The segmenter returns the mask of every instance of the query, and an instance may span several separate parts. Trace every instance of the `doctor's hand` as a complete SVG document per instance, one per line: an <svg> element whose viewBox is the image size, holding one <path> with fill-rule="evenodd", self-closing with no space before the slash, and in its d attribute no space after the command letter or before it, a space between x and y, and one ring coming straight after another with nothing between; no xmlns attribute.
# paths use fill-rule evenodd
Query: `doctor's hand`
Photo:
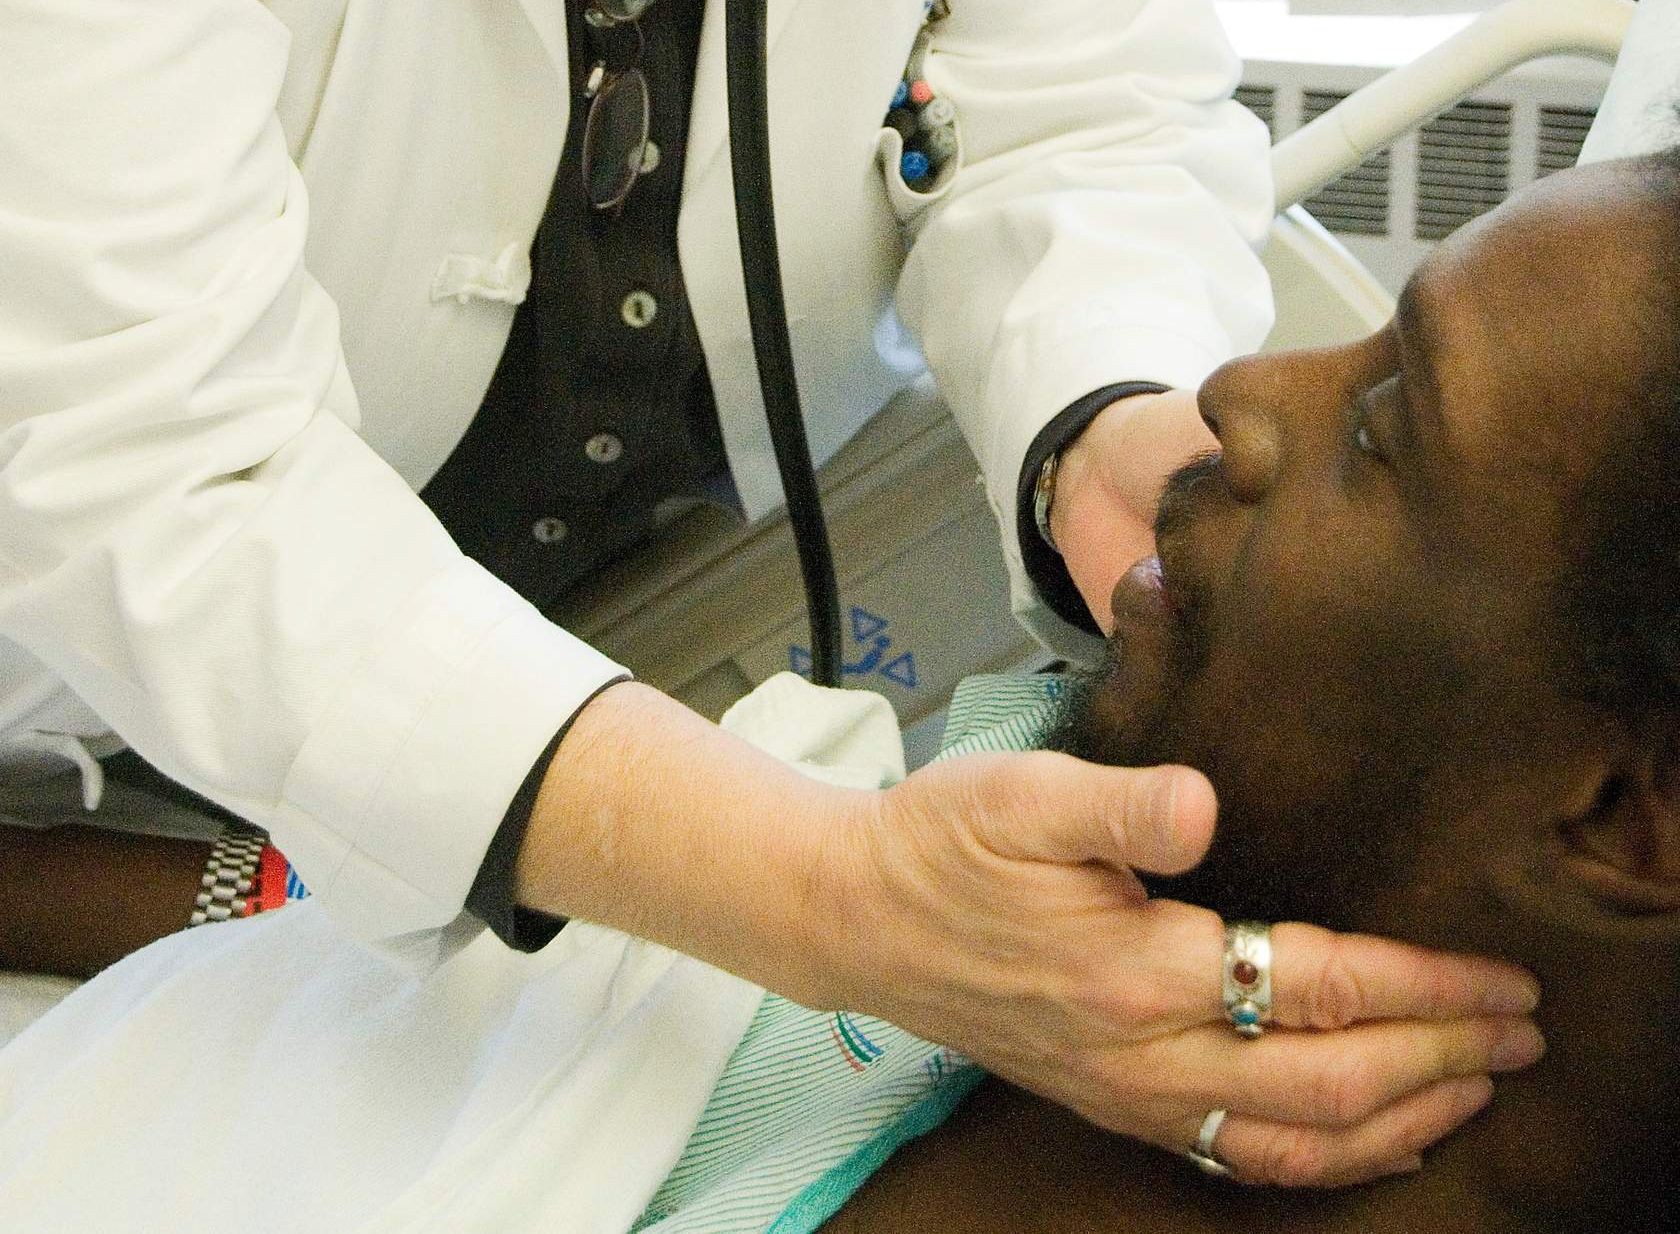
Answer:
<svg viewBox="0 0 1680 1234"><path fill-rule="evenodd" d="M1183 1153L1211 1110L1230 1111L1213 1147L1240 1181L1297 1186L1338 1186L1417 1168L1421 1151L1481 1109L1491 1097L1490 1074L1532 1064L1544 1047L1528 1017L1539 995L1531 977L1501 964L1291 924L1273 930L1274 1022L1258 1041L1239 1037L1225 1018L1221 998L1223 925L1215 913L1146 896L1132 870L1177 873L1198 862L1212 833L1216 803L1207 780L1188 768L1134 770L1096 767L1052 752L962 758L928 767L882 795L875 823L838 832L826 879L845 894L818 898L840 915L826 923L831 942L862 942L867 956L831 955L828 973L856 972L861 983L827 991L835 1003L880 1016L972 1057L997 1075L1056 1101L1104 1127Z"/></svg>
<svg viewBox="0 0 1680 1234"><path fill-rule="evenodd" d="M1132 870L1178 873L1199 861L1213 833L1215 805L1210 784L1194 770L1103 768L1050 752L972 756L934 764L888 790L841 789L816 782L637 682L609 687L579 712L545 776L516 867L516 895L524 906L612 926L690 954L812 1007L870 1012L965 1053L1004 1078L1063 1104L1104 1127L1183 1152L1213 1109L1230 1111L1213 1148L1245 1180L1307 1185L1346 1184L1410 1166L1419 1152L1488 1100L1488 1074L1533 1062L1540 1041L1525 1019L1536 999L1533 980L1502 965L1290 925L1274 930L1274 1027L1258 1041L1241 1040L1222 1018L1223 925L1212 912L1146 897Z"/></svg>
<svg viewBox="0 0 1680 1234"><path fill-rule="evenodd" d="M1163 484L1172 472L1199 454L1218 449L1218 443L1199 416L1194 390L1177 389L1158 394L1137 394L1109 405L1061 452L1050 519L1051 532L1070 576L1105 636L1112 628L1111 596L1123 571L1154 551L1153 520Z"/></svg>

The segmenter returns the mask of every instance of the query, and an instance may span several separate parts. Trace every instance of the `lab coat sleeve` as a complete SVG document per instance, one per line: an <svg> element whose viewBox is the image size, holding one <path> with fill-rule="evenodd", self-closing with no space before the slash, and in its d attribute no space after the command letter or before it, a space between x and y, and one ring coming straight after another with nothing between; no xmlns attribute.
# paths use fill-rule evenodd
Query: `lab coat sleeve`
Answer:
<svg viewBox="0 0 1680 1234"><path fill-rule="evenodd" d="M490 837L531 764L574 709L621 669L555 627L460 552L414 494L355 434L358 415L331 300L303 267L308 201L274 113L289 50L286 31L256 0L14 0L0 8L0 426L0 633L40 659L144 756L193 789L270 829L307 884L361 937L419 947L457 916Z"/></svg>
<svg viewBox="0 0 1680 1234"><path fill-rule="evenodd" d="M961 0L933 30L925 77L957 110L964 160L950 183L904 214L913 242L899 287L899 305L982 469L988 496L1002 528L1015 612L1035 634L1066 653L1089 649L1089 638L1055 617L1034 593L1024 570L1015 526L1017 484L1026 450L1042 427L1060 411L1098 388L1134 380L1193 387L1220 362L1258 347L1272 323L1269 284L1255 252L1272 218L1268 138L1263 124L1230 98L1241 68L1208 0Z"/></svg>

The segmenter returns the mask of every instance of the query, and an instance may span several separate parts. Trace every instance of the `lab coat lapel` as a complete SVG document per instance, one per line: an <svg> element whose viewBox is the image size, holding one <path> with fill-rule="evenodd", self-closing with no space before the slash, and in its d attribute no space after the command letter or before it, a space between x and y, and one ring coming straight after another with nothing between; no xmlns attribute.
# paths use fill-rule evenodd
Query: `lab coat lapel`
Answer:
<svg viewBox="0 0 1680 1234"><path fill-rule="evenodd" d="M725 142L728 131L727 105L725 0L708 0L704 17L689 131L689 146L684 175L685 194L712 172L715 164L725 157ZM767 45L772 53L791 16L805 0L769 0L766 18Z"/></svg>
<svg viewBox="0 0 1680 1234"><path fill-rule="evenodd" d="M806 403L824 407L811 423L813 453L822 460L904 380L881 365L871 331L879 318L864 305L884 304L903 254L873 155L875 135L922 18L922 0L770 0L767 31L771 60L771 101L777 212L788 321ZM774 457L764 420L743 287L727 143L724 1L709 0L702 37L678 237L683 273L715 395L733 476L748 515L757 517L781 502ZM860 370L881 374L881 389L858 381ZM848 386L844 391L831 388L842 373Z"/></svg>
<svg viewBox="0 0 1680 1234"><path fill-rule="evenodd" d="M566 0L520 0L523 9L553 67L563 94L569 94L568 79L568 39L565 12Z"/></svg>

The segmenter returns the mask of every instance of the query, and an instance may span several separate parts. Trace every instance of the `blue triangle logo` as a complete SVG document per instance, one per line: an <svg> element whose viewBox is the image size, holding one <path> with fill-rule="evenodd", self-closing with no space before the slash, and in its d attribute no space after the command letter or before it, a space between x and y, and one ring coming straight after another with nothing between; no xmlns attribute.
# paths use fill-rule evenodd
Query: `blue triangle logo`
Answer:
<svg viewBox="0 0 1680 1234"><path fill-rule="evenodd" d="M880 617L854 605L850 610L850 620L853 639L860 644L868 642L886 629L889 623L887 618Z"/></svg>
<svg viewBox="0 0 1680 1234"><path fill-rule="evenodd" d="M789 646L789 664L792 671L808 679L813 675L814 665L812 653L807 649L797 646Z"/></svg>
<svg viewBox="0 0 1680 1234"><path fill-rule="evenodd" d="M919 682L912 653L906 652L882 667L879 672L885 678L907 689L917 689Z"/></svg>

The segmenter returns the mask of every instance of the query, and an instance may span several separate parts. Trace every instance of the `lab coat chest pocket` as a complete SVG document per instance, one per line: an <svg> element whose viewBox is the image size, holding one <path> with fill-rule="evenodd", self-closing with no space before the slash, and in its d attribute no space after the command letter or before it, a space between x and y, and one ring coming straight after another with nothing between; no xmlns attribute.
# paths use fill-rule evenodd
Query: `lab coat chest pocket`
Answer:
<svg viewBox="0 0 1680 1234"><path fill-rule="evenodd" d="M936 93L926 78L926 62L931 47L933 25L947 17L949 10L942 0L936 0L929 10L929 18L917 35L877 140L877 155L893 211L901 224L909 225L921 211L946 195L964 164L960 119L951 100Z"/></svg>
<svg viewBox="0 0 1680 1234"><path fill-rule="evenodd" d="M963 165L963 154L960 124L953 122L950 129L955 148L947 159L914 187L905 178L904 169L906 153L915 154L916 150L907 147L904 137L895 129L886 126L881 130L877 145L877 156L885 181L889 203L901 224L910 225L922 211L939 201L948 193Z"/></svg>

